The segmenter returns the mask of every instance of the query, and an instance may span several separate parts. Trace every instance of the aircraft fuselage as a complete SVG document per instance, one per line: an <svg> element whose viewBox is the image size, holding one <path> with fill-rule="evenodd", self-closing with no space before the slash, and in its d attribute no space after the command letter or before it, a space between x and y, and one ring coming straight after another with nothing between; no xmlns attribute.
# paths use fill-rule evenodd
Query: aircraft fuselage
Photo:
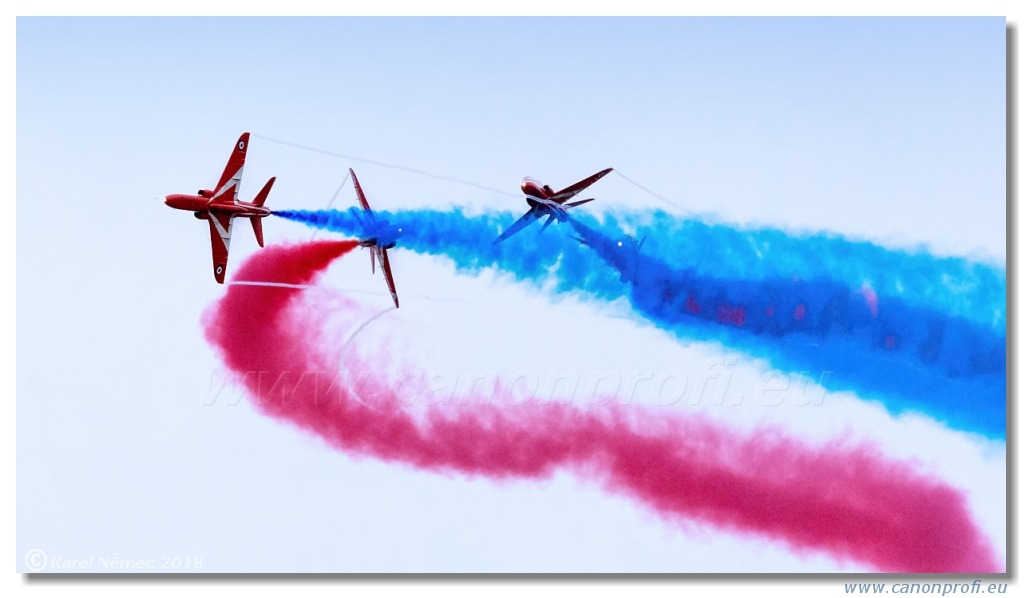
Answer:
<svg viewBox="0 0 1024 598"><path fill-rule="evenodd" d="M230 203L214 203L214 199L208 196L206 192L202 192L198 195L184 194L172 194L165 197L164 203L172 208L193 212L197 218L204 219L209 212L229 214L233 217L264 217L270 215L270 209L247 202Z"/></svg>
<svg viewBox="0 0 1024 598"><path fill-rule="evenodd" d="M526 196L526 202L533 209L537 209L546 215L553 215L559 222L564 222L568 215L567 209L560 203L549 199L555 192L550 186L541 184L530 177L525 177L521 184L521 189Z"/></svg>
<svg viewBox="0 0 1024 598"><path fill-rule="evenodd" d="M366 238L360 238L358 243L360 247L379 247L383 249L389 249L395 247L397 244L396 240L392 240L389 242L382 242L377 238L370 237Z"/></svg>
<svg viewBox="0 0 1024 598"><path fill-rule="evenodd" d="M391 224L388 220L380 219L371 211L364 211L351 207L350 211L356 219L362 230L359 236L359 246L364 247L379 247L383 249L395 248L398 239L402 234L402 228Z"/></svg>

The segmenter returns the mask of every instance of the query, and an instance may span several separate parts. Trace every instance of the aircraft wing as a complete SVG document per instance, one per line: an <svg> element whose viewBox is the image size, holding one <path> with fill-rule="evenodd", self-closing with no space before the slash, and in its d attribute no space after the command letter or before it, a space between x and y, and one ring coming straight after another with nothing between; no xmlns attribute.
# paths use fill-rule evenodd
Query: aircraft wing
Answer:
<svg viewBox="0 0 1024 598"><path fill-rule="evenodd" d="M494 240L492 244L496 244L501 242L518 232L536 220L540 217L538 210L532 208L512 225L504 231Z"/></svg>
<svg viewBox="0 0 1024 598"><path fill-rule="evenodd" d="M380 249L380 255L381 267L396 308L399 308L399 303L387 253L387 249Z"/></svg>
<svg viewBox="0 0 1024 598"><path fill-rule="evenodd" d="M210 212L207 218L210 224L211 240L214 274L218 283L224 284L233 220L228 214L218 214Z"/></svg>
<svg viewBox="0 0 1024 598"><path fill-rule="evenodd" d="M213 198L216 203L237 203L238 189L240 185L249 139L249 132L244 132L236 143L223 173L214 190Z"/></svg>
<svg viewBox="0 0 1024 598"><path fill-rule="evenodd" d="M367 212L371 212L371 209L359 182L353 170L350 168L349 170L358 199L363 210Z"/></svg>
<svg viewBox="0 0 1024 598"><path fill-rule="evenodd" d="M612 168L607 168L558 192L553 195L550 199L559 203L563 203L567 200L575 196L587 188L612 171Z"/></svg>

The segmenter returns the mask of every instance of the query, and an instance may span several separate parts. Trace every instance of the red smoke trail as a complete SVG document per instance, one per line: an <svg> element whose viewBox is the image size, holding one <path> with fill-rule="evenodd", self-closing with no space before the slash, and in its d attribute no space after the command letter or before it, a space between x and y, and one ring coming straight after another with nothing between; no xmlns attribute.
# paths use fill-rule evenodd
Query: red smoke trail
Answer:
<svg viewBox="0 0 1024 598"><path fill-rule="evenodd" d="M648 411L610 408L583 413L562 403L527 404L509 408L491 404L445 410L430 408L416 416L401 407L383 381L365 379L357 392L392 397L371 408L330 376L303 376L337 371L337 364L312 340L322 338L328 310L311 310L296 289L234 286L204 318L207 338L220 349L226 364L247 388L263 412L311 431L339 449L431 470L499 477L545 478L561 467L601 482L609 489L645 503L667 519L701 521L727 531L778 539L797 551L824 550L840 560L851 559L884 571L919 572L994 572L1003 570L983 534L972 524L962 495L941 481L916 473L909 464L887 461L870 448L833 445L812 448L773 429L742 435L702 420L655 416ZM264 249L239 269L238 279L298 283L311 282L331 261L354 248L354 242L322 242ZM421 389L403 388L405 400Z"/></svg>

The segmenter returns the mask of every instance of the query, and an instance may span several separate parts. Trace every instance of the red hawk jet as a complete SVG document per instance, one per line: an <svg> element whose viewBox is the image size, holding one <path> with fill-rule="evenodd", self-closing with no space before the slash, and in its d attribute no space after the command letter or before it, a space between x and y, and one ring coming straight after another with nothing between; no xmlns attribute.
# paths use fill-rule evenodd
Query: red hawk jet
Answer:
<svg viewBox="0 0 1024 598"><path fill-rule="evenodd" d="M240 217L249 218L257 241L261 248L264 244L261 218L268 216L271 212L264 204L276 177L271 177L251 203L238 200L238 196L250 133L246 132L237 141L216 187L212 190L199 190L196 195L184 194L172 194L165 197L165 204L176 209L192 211L197 219L208 220L211 236L214 275L217 282L223 284L225 276L234 218Z"/></svg>
<svg viewBox="0 0 1024 598"><path fill-rule="evenodd" d="M530 207L529 211L492 242L496 244L515 234L533 222L547 215L547 220L541 228L540 233L554 221L564 222L568 217L568 210L594 200L591 198L573 202L565 203L612 171L612 168L607 168L556 193L549 185L543 185L529 177L524 178L521 184L521 189L527 196L526 200Z"/></svg>
<svg viewBox="0 0 1024 598"><path fill-rule="evenodd" d="M358 223L361 229L359 236L359 247L370 248L371 266L371 273L375 272L375 263L379 261L388 287L396 309L400 306L387 252L387 250L396 246L398 238L402 235L402 228L392 224L387 220L376 216L369 204L354 171L350 167L349 171L360 205L360 209L350 207L350 212Z"/></svg>

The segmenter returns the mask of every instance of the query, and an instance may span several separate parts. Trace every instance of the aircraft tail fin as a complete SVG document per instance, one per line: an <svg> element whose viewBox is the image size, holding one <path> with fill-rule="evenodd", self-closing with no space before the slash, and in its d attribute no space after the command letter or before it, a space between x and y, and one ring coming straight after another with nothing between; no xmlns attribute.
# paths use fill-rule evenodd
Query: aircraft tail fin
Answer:
<svg viewBox="0 0 1024 598"><path fill-rule="evenodd" d="M566 204L567 210L584 204L589 202L594 201L595 197L583 200L572 202Z"/></svg>
<svg viewBox="0 0 1024 598"><path fill-rule="evenodd" d="M263 235L262 222L261 218L255 217L251 217L250 220L257 241L259 246L262 247L264 246L264 240Z"/></svg>
<svg viewBox="0 0 1024 598"><path fill-rule="evenodd" d="M263 206L276 179L276 177L271 177L267 182L262 189L257 195L253 201L254 205L262 207Z"/></svg>

